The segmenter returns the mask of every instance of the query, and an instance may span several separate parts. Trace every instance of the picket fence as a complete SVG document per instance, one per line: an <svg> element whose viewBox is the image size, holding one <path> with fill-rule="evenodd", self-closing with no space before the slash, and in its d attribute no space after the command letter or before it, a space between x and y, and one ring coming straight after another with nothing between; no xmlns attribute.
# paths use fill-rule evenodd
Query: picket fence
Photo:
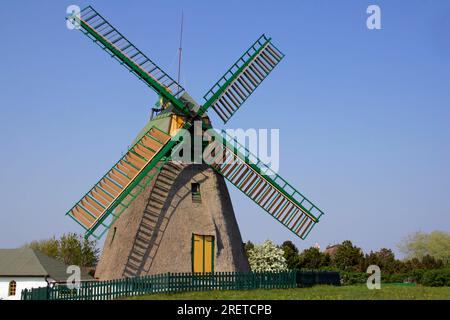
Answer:
<svg viewBox="0 0 450 320"><path fill-rule="evenodd" d="M139 277L119 279L118 280L83 282L77 287L72 288L66 284L58 284L51 286L38 288L26 289L22 290L22 300L106 300L115 299L123 297L134 296L157 293L171 293L191 291L228 290L268 289L277 288L293 288L297 286L297 280L298 276L296 271L285 271L283 272L220 272L200 274L196 273L169 273Z"/></svg>

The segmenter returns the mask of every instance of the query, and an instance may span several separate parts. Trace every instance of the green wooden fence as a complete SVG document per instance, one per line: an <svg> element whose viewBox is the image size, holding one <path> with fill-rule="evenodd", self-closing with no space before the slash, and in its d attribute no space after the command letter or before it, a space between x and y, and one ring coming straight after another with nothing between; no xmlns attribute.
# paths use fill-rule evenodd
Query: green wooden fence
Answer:
<svg viewBox="0 0 450 320"><path fill-rule="evenodd" d="M41 287L37 288L27 289L22 290L21 297L22 300L48 300L48 288L46 287Z"/></svg>
<svg viewBox="0 0 450 320"><path fill-rule="evenodd" d="M221 272L201 274L187 273L169 273L139 277L105 281L82 282L77 288L70 289L67 285L58 284L53 286L40 288L26 289L22 290L22 300L108 300L123 297L157 293L170 293L190 291L227 290L267 289L278 288L293 288L297 286L296 277L297 271L286 271L284 272Z"/></svg>

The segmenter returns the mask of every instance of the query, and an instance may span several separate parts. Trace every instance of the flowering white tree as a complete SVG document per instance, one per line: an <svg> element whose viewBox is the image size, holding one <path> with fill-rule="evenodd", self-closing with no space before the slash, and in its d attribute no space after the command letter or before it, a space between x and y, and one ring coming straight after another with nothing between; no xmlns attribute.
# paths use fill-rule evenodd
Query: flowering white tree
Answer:
<svg viewBox="0 0 450 320"><path fill-rule="evenodd" d="M260 245L255 245L254 248L250 249L248 253L250 267L252 271L283 271L288 269L286 261L284 257L284 250L278 247L270 240L266 240Z"/></svg>

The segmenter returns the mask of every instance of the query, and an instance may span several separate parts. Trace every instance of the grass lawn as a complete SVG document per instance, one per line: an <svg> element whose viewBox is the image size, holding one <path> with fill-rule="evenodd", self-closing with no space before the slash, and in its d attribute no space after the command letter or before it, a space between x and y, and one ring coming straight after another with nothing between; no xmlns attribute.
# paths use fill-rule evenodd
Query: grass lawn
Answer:
<svg viewBox="0 0 450 320"><path fill-rule="evenodd" d="M217 291L191 292L172 294L155 294L144 296L129 298L131 299L146 300L195 300L199 299L203 300L218 299L231 300L236 299L241 300L258 300L262 299L273 300L323 300L327 299L336 300L346 300L367 299L371 300L394 299L441 299L450 300L450 287L434 287L412 286L406 286L390 284L386 284L379 290L368 290L365 285L345 286L338 287L328 286L316 286L309 288L253 290L239 291Z"/></svg>

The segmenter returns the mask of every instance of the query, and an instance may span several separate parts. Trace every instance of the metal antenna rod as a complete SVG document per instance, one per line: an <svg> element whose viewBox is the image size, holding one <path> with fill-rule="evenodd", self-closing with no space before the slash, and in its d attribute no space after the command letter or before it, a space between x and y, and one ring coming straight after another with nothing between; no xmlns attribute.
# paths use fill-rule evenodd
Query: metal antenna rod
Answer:
<svg viewBox="0 0 450 320"><path fill-rule="evenodd" d="M184 13L182 9L181 18L181 22L180 39L179 48L178 67L178 74L177 81L180 87L181 64L182 60L182 49L183 31Z"/></svg>

